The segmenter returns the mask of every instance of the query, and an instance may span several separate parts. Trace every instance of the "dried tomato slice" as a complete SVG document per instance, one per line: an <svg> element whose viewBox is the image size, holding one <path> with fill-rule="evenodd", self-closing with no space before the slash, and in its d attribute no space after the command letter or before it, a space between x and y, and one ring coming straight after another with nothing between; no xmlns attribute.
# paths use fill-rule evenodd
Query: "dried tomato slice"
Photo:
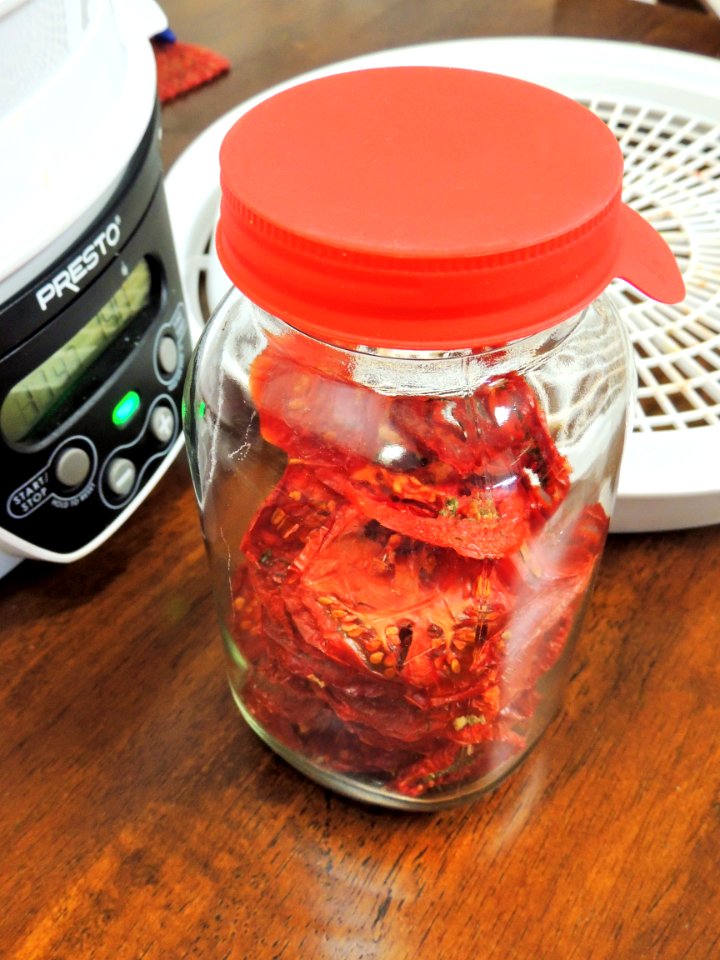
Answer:
<svg viewBox="0 0 720 960"><path fill-rule="evenodd" d="M505 764L520 753L525 744L518 738L513 737L511 731L496 739L489 737L484 743L463 748L449 746L433 755L407 767L392 781L387 785L388 789L409 797L419 797L431 790L445 788L459 782L471 783L481 779Z"/></svg>
<svg viewBox="0 0 720 960"><path fill-rule="evenodd" d="M512 603L514 566L510 561L471 560L453 551L399 535L368 518L351 503L337 503L313 472L300 465L291 465L258 514L242 542L256 596L275 619L282 622L288 616L305 643L342 662L355 664L384 677L400 675L405 682L419 688L436 687L449 678L456 697L459 674L480 672L488 665L493 638L502 632Z"/></svg>
<svg viewBox="0 0 720 960"><path fill-rule="evenodd" d="M402 778L401 770L452 768L456 772L424 779L428 788L460 776L467 763L438 761L438 757L465 757L467 745L504 738L518 739L500 719L500 667L505 657L505 638L516 591L517 569L511 561L477 561L398 535L365 518L349 505L329 505L328 490L306 468L293 464L261 510L243 542L249 565L236 577L238 632L252 631L255 641L243 643L256 670L246 690L246 702L269 732L286 744L338 769ZM415 771L409 776L418 792L420 781ZM353 763L349 752L353 737L357 745Z"/></svg>
<svg viewBox="0 0 720 960"><path fill-rule="evenodd" d="M261 433L268 442L283 449L289 457L335 465L382 459L383 451L389 448L396 452L407 441L392 426L389 414L394 400L338 374L334 376L314 370L290 357L275 346L271 346L253 362L251 385L254 403L259 412ZM406 460L420 461L421 456L412 446L402 447Z"/></svg>
<svg viewBox="0 0 720 960"><path fill-rule="evenodd" d="M507 633L501 676L502 704L507 704L525 691L532 690L539 679L553 667L567 646L573 625L577 622L608 530L609 518L599 503L582 509L573 523L566 519L558 530L548 526L543 536L531 540L516 559L518 571L511 626Z"/></svg>
<svg viewBox="0 0 720 960"><path fill-rule="evenodd" d="M254 363L251 385L265 439L286 451L291 460L282 478L257 512L241 544L246 564L236 572L234 636L248 667L242 701L264 729L286 747L332 770L361 776L409 797L479 779L522 752L540 701L537 680L555 664L569 640L607 530L607 517L598 503L569 520L571 507L555 512L568 498L570 469L551 438L533 391L522 377L514 373L487 381L468 397L384 397L353 381L348 371L311 372L273 345Z"/></svg>
<svg viewBox="0 0 720 960"><path fill-rule="evenodd" d="M351 381L312 373L284 354L267 350L254 364L252 385L264 437L291 456L315 467L319 478L372 518L396 531L476 558L504 556L518 548L541 519L548 517L568 487L568 467L551 441L533 394L525 382L515 374L484 382L470 397L387 397Z"/></svg>
<svg viewBox="0 0 720 960"><path fill-rule="evenodd" d="M538 445L540 425L543 433L547 432L535 398L526 380L514 372L489 378L468 395L441 397L400 397L395 400L391 413L391 420L403 434L414 437L422 450L449 464L462 476L482 470L495 451L515 461Z"/></svg>
<svg viewBox="0 0 720 960"><path fill-rule="evenodd" d="M516 551L530 534L532 505L524 478L509 477L489 486L478 477L460 478L438 462L403 474L377 465L365 465L346 473L317 466L317 475L340 495L354 504L362 513L394 531L434 545L448 547L462 555L478 559L503 557Z"/></svg>
<svg viewBox="0 0 720 960"><path fill-rule="evenodd" d="M252 396L259 412L263 437L290 455L308 462L338 466L341 461L351 465L374 464L391 467L396 463L403 472L434 461L451 468L459 478L477 477L475 482L491 490L511 477L528 479L540 488L539 507L557 503L568 489L570 470L551 439L538 403L526 380L514 373L488 379L467 396L428 397L386 396L352 380L349 370L326 372L312 369L273 344L252 363Z"/></svg>

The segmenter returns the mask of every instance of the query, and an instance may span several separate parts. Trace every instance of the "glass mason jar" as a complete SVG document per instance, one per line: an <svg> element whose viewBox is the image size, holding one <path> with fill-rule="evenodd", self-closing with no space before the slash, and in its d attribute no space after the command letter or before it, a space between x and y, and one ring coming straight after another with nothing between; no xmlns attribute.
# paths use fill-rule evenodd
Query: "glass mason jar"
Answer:
<svg viewBox="0 0 720 960"><path fill-rule="evenodd" d="M473 71L398 67L338 75L295 86L248 111L228 135L221 154L222 204L217 240L220 259L235 285L209 323L195 353L186 393L184 424L234 698L247 723L281 756L316 780L354 798L398 808L431 809L469 798L497 784L529 752L559 708L570 657L606 537L634 380L630 349L622 323L602 289L619 274L661 299L677 299L683 291L677 268L662 240L618 197L622 166L614 139L601 122L572 101L537 86ZM524 161L518 162L516 137L504 135L510 114L523 132Z"/></svg>

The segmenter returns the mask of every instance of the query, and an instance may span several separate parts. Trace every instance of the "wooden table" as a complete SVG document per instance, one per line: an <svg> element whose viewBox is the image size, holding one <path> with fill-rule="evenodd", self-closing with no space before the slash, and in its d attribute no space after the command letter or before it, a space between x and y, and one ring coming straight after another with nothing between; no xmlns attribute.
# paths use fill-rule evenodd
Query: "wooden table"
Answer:
<svg viewBox="0 0 720 960"><path fill-rule="evenodd" d="M720 628L720 527L664 534L612 537L579 645L564 710L527 763L491 795L470 806L419 816L370 810L321 790L274 757L240 721L228 692L193 497L185 464L177 463L159 487L105 547L69 568L26 562L0 582L0 666L2 709L0 756L0 956L28 960L247 958L506 960L623 960L713 960L720 955L720 671L717 645ZM177 36L224 52L233 62L230 76L163 109L167 163L212 120L259 89L316 65L383 47L461 36L522 33L618 37L720 55L720 22L700 14L618 0L165 0Z"/></svg>

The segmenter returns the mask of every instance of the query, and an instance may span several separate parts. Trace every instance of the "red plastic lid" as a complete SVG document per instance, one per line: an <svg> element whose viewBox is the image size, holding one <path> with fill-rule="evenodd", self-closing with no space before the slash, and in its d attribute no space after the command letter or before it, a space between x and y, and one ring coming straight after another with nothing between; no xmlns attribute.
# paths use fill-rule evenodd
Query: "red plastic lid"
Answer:
<svg viewBox="0 0 720 960"><path fill-rule="evenodd" d="M220 261L232 281L261 307L307 333L331 341L427 349L500 343L544 329L580 311L616 277L622 277L656 300L676 303L685 293L676 262L664 241L640 216L621 202L622 154L612 132L588 110L562 95L520 80L470 70L424 67L395 67L343 73L297 85L260 103L240 118L227 135L220 150L222 198L217 244Z"/></svg>

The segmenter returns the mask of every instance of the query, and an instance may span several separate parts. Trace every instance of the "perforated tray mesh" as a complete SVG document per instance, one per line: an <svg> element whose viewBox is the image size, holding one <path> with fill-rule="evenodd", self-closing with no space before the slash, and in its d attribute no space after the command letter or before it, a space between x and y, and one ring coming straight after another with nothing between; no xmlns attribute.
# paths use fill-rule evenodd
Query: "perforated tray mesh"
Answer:
<svg viewBox="0 0 720 960"><path fill-rule="evenodd" d="M661 233L674 253L684 275L688 295L681 304L666 306L643 298L627 284L617 280L611 290L627 326L635 349L639 383L633 429L640 431L684 429L707 425L720 425L720 126L674 110L666 111L650 105L598 99L581 101L605 121L617 137L625 157L624 199Z"/></svg>

